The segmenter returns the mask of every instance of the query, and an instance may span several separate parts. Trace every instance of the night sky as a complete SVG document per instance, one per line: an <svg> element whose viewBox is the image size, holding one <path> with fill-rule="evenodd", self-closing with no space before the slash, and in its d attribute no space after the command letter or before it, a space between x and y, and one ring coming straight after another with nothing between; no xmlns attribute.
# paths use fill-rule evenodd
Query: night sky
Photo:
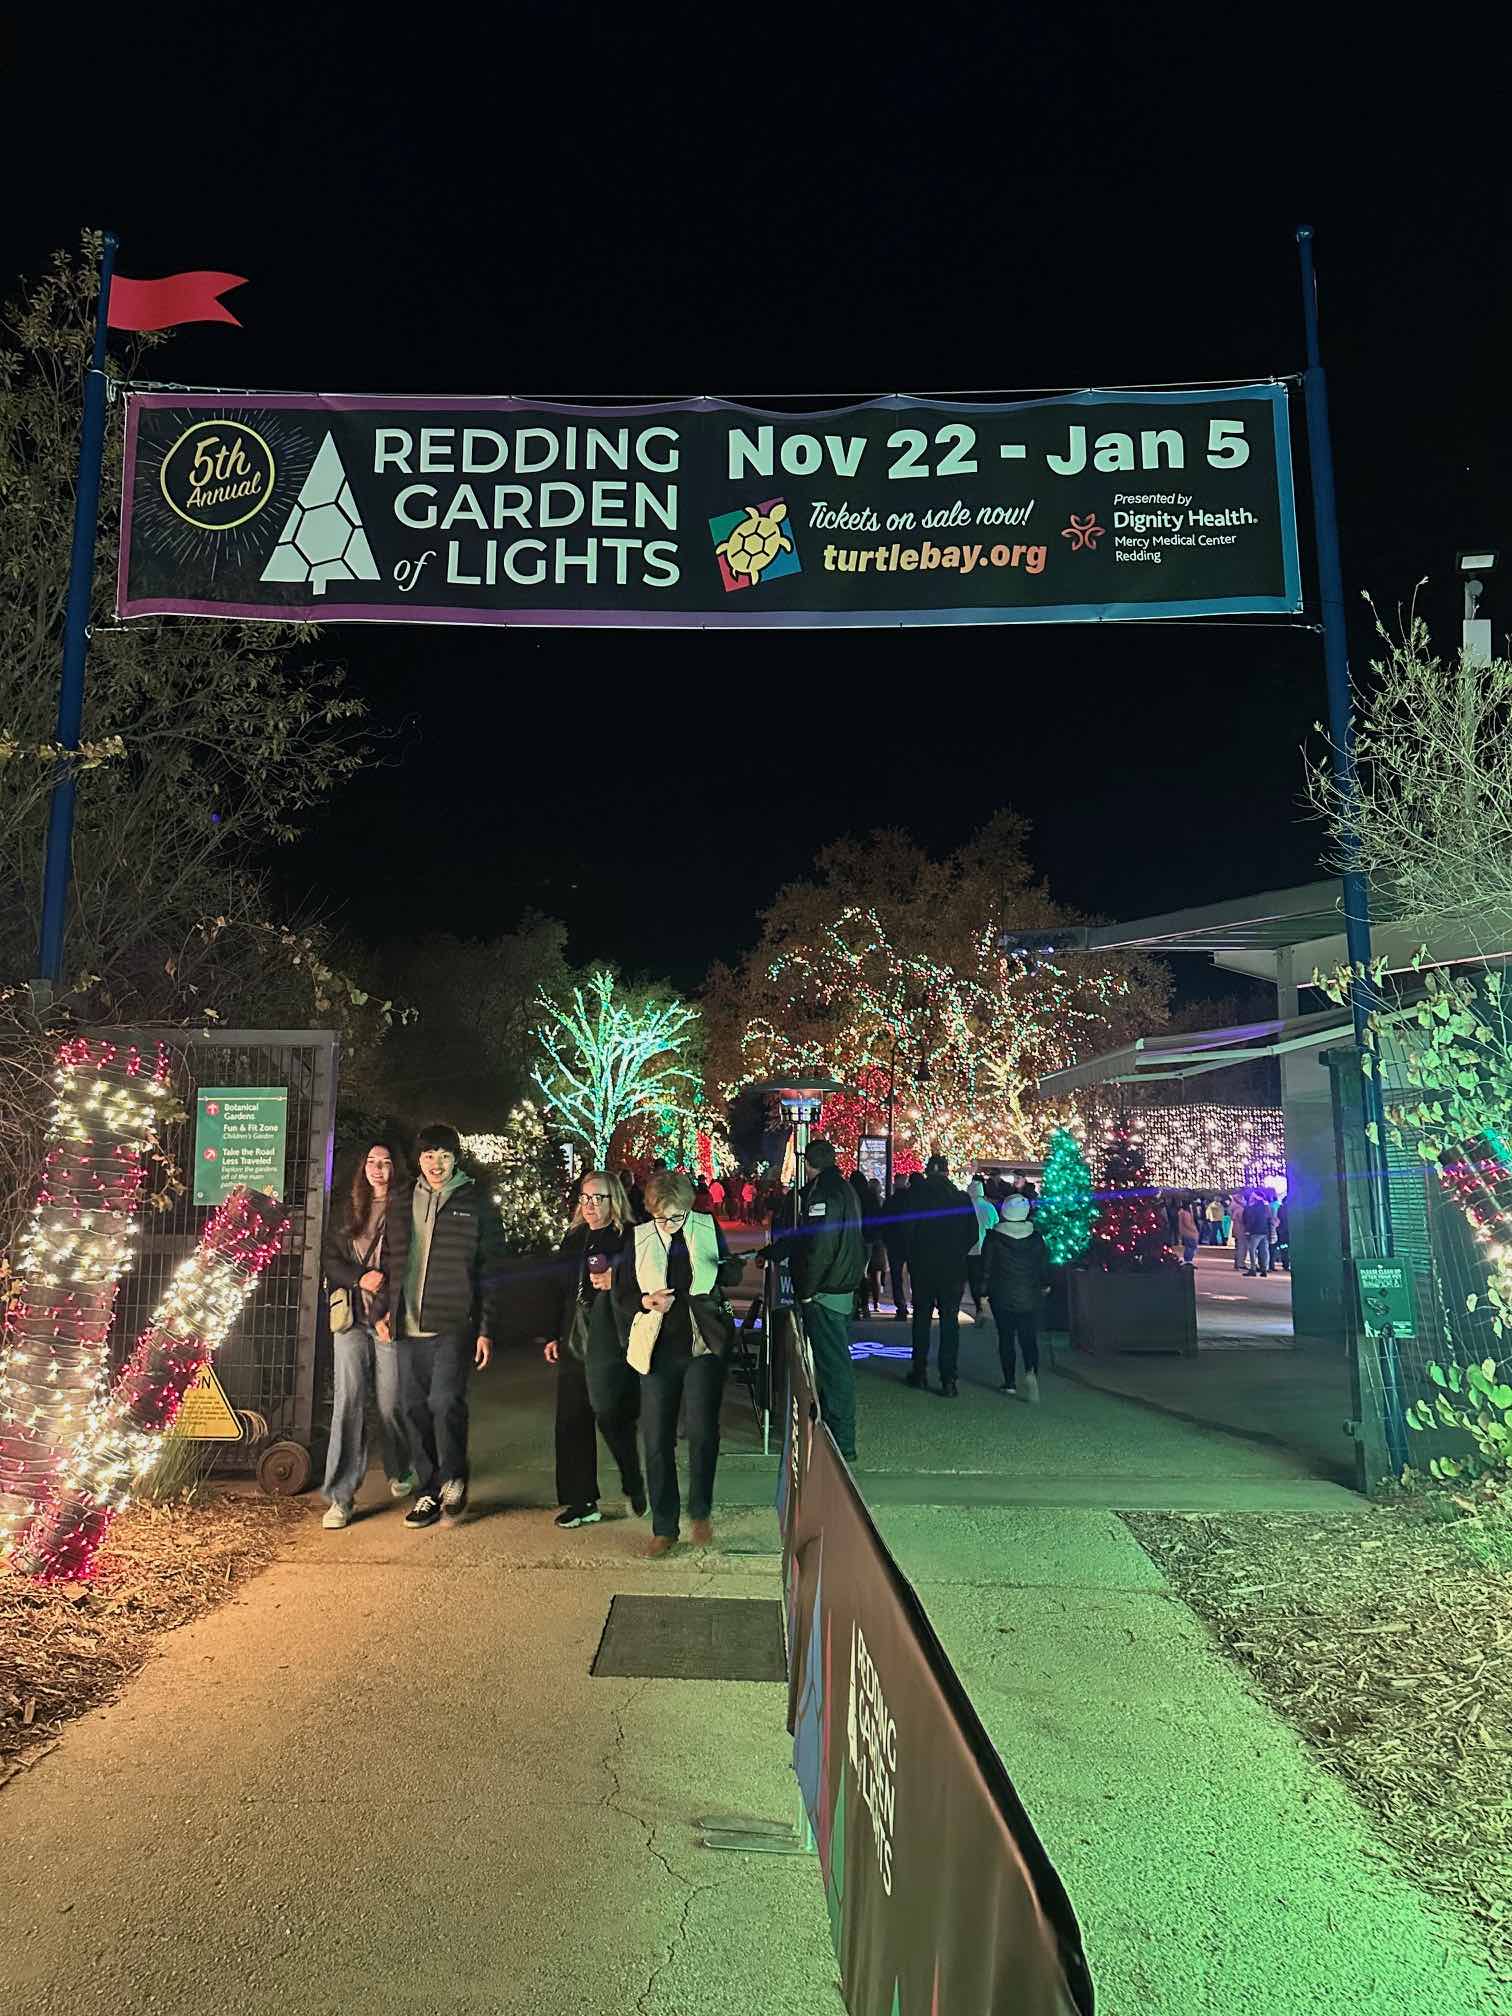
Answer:
<svg viewBox="0 0 1512 2016"><path fill-rule="evenodd" d="M1507 543L1508 178L1478 166L1474 48L1415 38L1318 48L1297 42L1284 14L1232 44L1151 10L1064 8L1050 30L1019 9L933 7L901 38L883 10L615 8L513 6L493 29L304 13L281 29L158 12L98 51L69 114L78 50L40 28L15 70L35 119L35 172L0 226L0 273L10 283L90 224L115 227L127 276L215 266L251 276L230 302L245 327L188 329L150 360L155 376L226 387L557 395L856 395L1185 382L1290 373L1303 363L1294 226L1315 225L1348 592L1393 609L1428 575L1421 606L1446 644L1457 642L1456 545ZM573 951L697 985L711 957L738 955L775 890L840 831L894 823L947 850L1006 802L1033 820L1033 859L1062 901L1123 918L1308 879L1319 836L1300 814L1301 745L1325 707L1320 637L1311 627L1251 622L746 634L331 628L326 643L398 738L395 765L358 784L276 867L290 900L312 896L369 940L426 927L487 936L533 904L570 922ZM1512 592L1496 579L1482 609L1504 633ZM628 885L646 858L661 864L660 900ZM1317 618L1311 537L1307 537L1308 624ZM1353 649L1369 653L1362 604Z"/></svg>

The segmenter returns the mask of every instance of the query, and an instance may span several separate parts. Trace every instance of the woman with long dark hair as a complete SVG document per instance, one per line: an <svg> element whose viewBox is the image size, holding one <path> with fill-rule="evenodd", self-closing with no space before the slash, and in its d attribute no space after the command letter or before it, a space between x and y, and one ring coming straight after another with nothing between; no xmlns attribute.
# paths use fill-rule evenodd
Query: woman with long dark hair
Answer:
<svg viewBox="0 0 1512 2016"><path fill-rule="evenodd" d="M330 1306L335 1375L332 1425L323 1491L329 1506L321 1524L334 1531L351 1523L355 1496L365 1476L368 1462L367 1399L370 1376L375 1388L382 1435L384 1465L394 1498L409 1496L415 1486L401 1401L398 1346L375 1333L388 1304L385 1264L385 1220L389 1197L401 1190L402 1178L387 1142L373 1142L356 1165L348 1192L330 1211L323 1260Z"/></svg>
<svg viewBox="0 0 1512 2016"><path fill-rule="evenodd" d="M547 1361L557 1366L555 1425L556 1490L561 1509L553 1523L563 1529L600 1522L595 1423L618 1466L623 1490L637 1518L647 1510L636 1428L640 1405L639 1380L630 1372L609 1300L613 1266L633 1233L634 1217L621 1179L597 1170L581 1176L573 1219L558 1251L562 1270L562 1301L557 1335L544 1346Z"/></svg>

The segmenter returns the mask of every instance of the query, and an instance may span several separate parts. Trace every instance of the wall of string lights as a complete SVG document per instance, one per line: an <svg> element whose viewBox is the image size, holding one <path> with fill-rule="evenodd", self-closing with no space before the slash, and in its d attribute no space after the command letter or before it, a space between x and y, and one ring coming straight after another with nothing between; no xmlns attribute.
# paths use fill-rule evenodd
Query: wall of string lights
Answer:
<svg viewBox="0 0 1512 2016"><path fill-rule="evenodd" d="M1283 1187L1286 1175L1284 1113L1280 1106L1241 1106L1194 1102L1187 1104L1129 1106L1128 1115L1136 1138L1143 1147L1152 1182L1160 1188L1218 1191L1268 1184Z"/></svg>

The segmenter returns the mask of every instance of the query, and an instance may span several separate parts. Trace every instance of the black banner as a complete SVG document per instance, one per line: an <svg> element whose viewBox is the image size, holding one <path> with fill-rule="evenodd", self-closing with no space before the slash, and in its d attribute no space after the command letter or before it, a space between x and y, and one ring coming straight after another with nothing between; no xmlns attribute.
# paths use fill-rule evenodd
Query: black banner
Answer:
<svg viewBox="0 0 1512 2016"><path fill-rule="evenodd" d="M883 1544L815 1407L804 1353L795 1351L780 1508L784 1523L793 1756L816 1841L847 2008L856 2016L936 2016L945 2011L1014 2011L1016 2016L1093 2016L1093 1992L1070 1900L915 1595Z"/></svg>
<svg viewBox="0 0 1512 2016"><path fill-rule="evenodd" d="M1097 620L1296 611L1301 605L1285 387L1265 383L1226 390L1155 393L1084 392L1048 400L977 406L892 398L822 413L783 416L710 399L607 409L508 400L279 394L129 394L118 610L124 618L169 613L270 620L764 628Z"/></svg>

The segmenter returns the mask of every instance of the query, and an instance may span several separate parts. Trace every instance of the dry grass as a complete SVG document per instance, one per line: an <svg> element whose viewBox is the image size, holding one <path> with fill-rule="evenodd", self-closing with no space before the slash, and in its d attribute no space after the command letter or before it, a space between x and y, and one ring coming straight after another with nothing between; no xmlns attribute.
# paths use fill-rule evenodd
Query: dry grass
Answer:
<svg viewBox="0 0 1512 2016"><path fill-rule="evenodd" d="M201 1503L134 1507L116 1522L92 1584L41 1587L0 1567L0 1786L56 1746L67 1723L90 1708L111 1700L144 1662L158 1637L215 1607L271 1558L292 1526L307 1516L297 1501L239 1494L216 1495Z"/></svg>
<svg viewBox="0 0 1512 2016"><path fill-rule="evenodd" d="M1512 1978L1512 1570L1481 1560L1421 1506L1406 1503L1336 1520L1299 1514L1208 1517L1124 1514L1130 1529L1261 1692L1298 1730L1315 1756L1344 1780L1371 1816L1377 1831L1418 1885L1471 1919L1502 1979Z"/></svg>

